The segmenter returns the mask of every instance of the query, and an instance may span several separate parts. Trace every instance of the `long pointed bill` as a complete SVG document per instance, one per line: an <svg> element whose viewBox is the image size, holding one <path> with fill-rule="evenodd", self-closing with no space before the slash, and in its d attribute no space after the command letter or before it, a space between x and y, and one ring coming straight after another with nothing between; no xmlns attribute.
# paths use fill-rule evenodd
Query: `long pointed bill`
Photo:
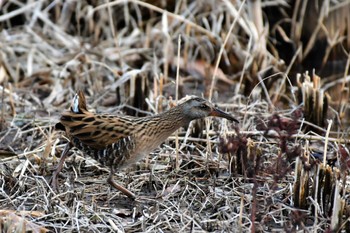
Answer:
<svg viewBox="0 0 350 233"><path fill-rule="evenodd" d="M215 108L214 108L209 115L209 116L213 116L218 117L225 118L231 121L233 121L237 123L239 123L239 121L229 114L219 109Z"/></svg>

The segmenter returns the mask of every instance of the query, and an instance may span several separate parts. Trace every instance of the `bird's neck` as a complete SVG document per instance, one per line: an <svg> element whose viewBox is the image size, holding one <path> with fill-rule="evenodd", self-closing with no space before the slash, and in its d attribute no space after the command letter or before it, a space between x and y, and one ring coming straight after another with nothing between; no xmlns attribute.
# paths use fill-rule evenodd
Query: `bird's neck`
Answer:
<svg viewBox="0 0 350 233"><path fill-rule="evenodd" d="M173 132L180 128L188 125L192 119L191 119L185 115L180 105L176 107L172 108L169 110L154 116L153 117L159 124L163 125L169 129L173 130L171 131Z"/></svg>
<svg viewBox="0 0 350 233"><path fill-rule="evenodd" d="M152 150L159 146L163 142L180 127L188 125L191 119L186 119L186 117L183 113L182 109L176 107L171 109L160 114L148 117L142 119L144 123L141 127L138 133L140 133L144 139L148 139L147 141L152 143L147 143L147 149Z"/></svg>

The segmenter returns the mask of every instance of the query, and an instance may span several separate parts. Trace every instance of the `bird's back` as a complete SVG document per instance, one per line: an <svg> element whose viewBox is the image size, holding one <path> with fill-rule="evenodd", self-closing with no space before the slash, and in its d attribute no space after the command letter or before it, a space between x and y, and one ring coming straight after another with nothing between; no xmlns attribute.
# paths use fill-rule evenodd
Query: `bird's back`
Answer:
<svg viewBox="0 0 350 233"><path fill-rule="evenodd" d="M58 124L56 126L57 129L64 130L73 145L80 150L99 161L102 165L120 167L131 156L135 146L132 117L104 115L92 113L87 110L85 97L82 91L79 91L74 98L70 110L63 113Z"/></svg>

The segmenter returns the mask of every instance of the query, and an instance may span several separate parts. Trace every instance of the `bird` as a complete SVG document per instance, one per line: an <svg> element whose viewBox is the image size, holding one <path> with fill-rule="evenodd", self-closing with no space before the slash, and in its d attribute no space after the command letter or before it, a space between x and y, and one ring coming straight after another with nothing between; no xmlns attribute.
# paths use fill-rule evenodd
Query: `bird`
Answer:
<svg viewBox="0 0 350 233"><path fill-rule="evenodd" d="M144 117L137 117L126 115L112 115L95 113L88 111L85 96L81 89L75 95L69 110L62 113L59 121L55 126L56 130L64 131L69 141L66 145L62 153L61 158L52 176L52 187L57 190L57 177L63 167L66 158L70 149L74 147L96 160L102 165L109 168L110 172L107 181L110 185L132 199L136 198L135 194L113 180L113 176L115 172L125 168L137 162L147 155L159 146L173 133L181 127L187 126L193 120L200 119L211 116L225 118L238 124L238 120L229 114L217 108L211 102L199 97L193 97L162 113Z"/></svg>

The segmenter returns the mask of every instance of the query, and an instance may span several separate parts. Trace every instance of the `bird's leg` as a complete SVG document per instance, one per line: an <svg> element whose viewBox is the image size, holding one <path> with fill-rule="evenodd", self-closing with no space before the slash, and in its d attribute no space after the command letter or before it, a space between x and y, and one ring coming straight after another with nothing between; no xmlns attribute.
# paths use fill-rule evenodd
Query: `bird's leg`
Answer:
<svg viewBox="0 0 350 233"><path fill-rule="evenodd" d="M61 171L63 167L64 162L67 156L69 151L72 147L72 144L69 142L68 142L65 147L63 151L58 165L55 171L53 172L51 184L52 188L57 192L58 190L57 181L57 177L58 175Z"/></svg>
<svg viewBox="0 0 350 233"><path fill-rule="evenodd" d="M114 170L112 168L109 175L108 179L107 177L107 182L116 189L120 191L128 197L133 200L136 198L136 195L124 187L116 183L113 179Z"/></svg>

